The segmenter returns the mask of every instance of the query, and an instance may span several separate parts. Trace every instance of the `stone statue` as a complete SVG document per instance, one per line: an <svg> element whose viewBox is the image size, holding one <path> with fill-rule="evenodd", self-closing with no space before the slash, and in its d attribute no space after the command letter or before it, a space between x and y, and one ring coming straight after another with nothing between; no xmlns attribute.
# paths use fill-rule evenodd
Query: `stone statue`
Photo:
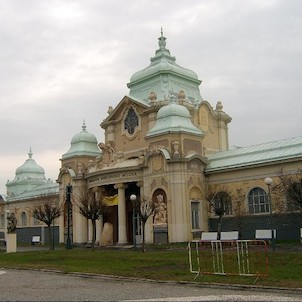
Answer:
<svg viewBox="0 0 302 302"><path fill-rule="evenodd" d="M154 215L154 224L166 224L167 222L167 207L165 202L164 201L164 196L160 194L158 195L157 196L157 200L155 204Z"/></svg>
<svg viewBox="0 0 302 302"><path fill-rule="evenodd" d="M7 231L9 234L16 233L17 220L14 213L9 213L11 214L7 214Z"/></svg>
<svg viewBox="0 0 302 302"><path fill-rule="evenodd" d="M114 142L111 142L111 141L107 143L106 144L102 143L99 144L99 147L102 151L102 156L101 160L103 165L108 166L112 165L114 162L116 158L116 152L114 148Z"/></svg>

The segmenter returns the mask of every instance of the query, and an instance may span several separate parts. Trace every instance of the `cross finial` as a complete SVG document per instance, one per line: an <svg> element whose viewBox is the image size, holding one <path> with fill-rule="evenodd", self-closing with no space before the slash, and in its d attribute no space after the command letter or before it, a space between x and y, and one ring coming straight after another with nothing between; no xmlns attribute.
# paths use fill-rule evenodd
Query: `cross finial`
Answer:
<svg viewBox="0 0 302 302"><path fill-rule="evenodd" d="M31 159L33 154L32 151L32 150L30 145L30 149L28 154L30 159Z"/></svg>
<svg viewBox="0 0 302 302"><path fill-rule="evenodd" d="M86 131L86 127L85 118L83 121L82 130L85 131Z"/></svg>

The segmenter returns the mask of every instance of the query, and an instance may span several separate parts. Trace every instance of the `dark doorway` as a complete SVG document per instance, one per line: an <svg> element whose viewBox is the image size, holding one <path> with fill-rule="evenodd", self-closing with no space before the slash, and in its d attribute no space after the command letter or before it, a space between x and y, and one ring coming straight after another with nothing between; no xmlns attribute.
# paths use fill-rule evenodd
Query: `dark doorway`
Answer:
<svg viewBox="0 0 302 302"><path fill-rule="evenodd" d="M103 223L105 223L107 222L112 224L113 228L113 244L116 244L118 241L118 206L111 206L107 208L103 216Z"/></svg>

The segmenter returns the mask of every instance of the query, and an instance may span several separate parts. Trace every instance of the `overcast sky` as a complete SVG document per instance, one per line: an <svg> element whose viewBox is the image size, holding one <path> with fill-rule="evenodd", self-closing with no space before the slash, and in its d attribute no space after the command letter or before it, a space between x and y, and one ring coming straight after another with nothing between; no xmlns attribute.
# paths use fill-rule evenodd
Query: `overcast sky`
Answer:
<svg viewBox="0 0 302 302"><path fill-rule="evenodd" d="M244 146L293 137L302 135L301 107L302 71L301 57L302 51L302 0L180 0L167 1L157 0L71 0L0 0L0 100L1 104L0 135L0 193L5 194L7 179L13 180L16 168L22 165L28 157L28 152L31 145L35 161L45 169L45 177L57 180L61 155L69 149L72 136L80 131L84 118L88 131L96 135L98 141L103 141L103 131L99 125L107 115L108 106L115 106L129 92L126 85L133 73L148 66L158 47L161 26L167 41L167 47L178 64L195 71L202 82L200 88L202 97L214 107L219 100L223 103L223 110L233 118L229 127L230 145Z"/></svg>

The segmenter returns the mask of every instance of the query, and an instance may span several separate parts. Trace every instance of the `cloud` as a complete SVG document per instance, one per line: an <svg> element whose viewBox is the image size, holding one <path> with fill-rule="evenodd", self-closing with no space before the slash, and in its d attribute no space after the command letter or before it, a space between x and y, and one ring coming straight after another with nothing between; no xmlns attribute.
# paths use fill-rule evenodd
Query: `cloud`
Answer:
<svg viewBox="0 0 302 302"><path fill-rule="evenodd" d="M202 81L201 95L215 107L216 101L222 101L225 111L233 118L229 131L231 144L247 145L302 135L299 109L301 100L300 82L302 71L301 63L302 1L260 0L238 0L168 1L126 1L122 6L120 1L75 0L71 1L5 0L0 2L0 16L1 20L0 35L1 42L0 55L0 92L1 114L0 125L1 157L0 192L5 192L6 179L13 179L15 169L27 160L27 153L31 145L38 164L45 169L46 177L56 179L61 155L68 150L72 136L81 131L82 121L86 120L87 130L95 135L100 142L105 135L99 125L106 118L108 106L115 106L128 91L127 85L132 74L146 67L158 46L161 26L167 39L167 47L176 58L177 63L196 72Z"/></svg>

